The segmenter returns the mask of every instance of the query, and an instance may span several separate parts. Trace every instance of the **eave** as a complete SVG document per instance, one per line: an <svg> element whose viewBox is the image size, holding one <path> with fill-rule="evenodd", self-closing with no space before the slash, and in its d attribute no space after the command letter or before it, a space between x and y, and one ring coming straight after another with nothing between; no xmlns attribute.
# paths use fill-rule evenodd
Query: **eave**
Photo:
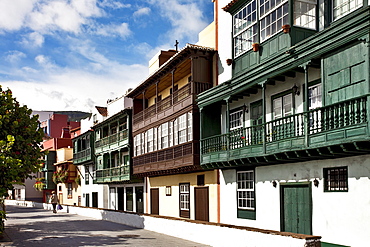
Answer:
<svg viewBox="0 0 370 247"><path fill-rule="evenodd" d="M130 98L135 98L148 87L156 83L161 78L169 73L184 61L193 55L195 55L201 52L205 55L208 53L212 54L216 51L212 48L196 45L191 44L187 44L184 48L170 58L165 63L146 79L141 83L134 89L129 92L126 96Z"/></svg>

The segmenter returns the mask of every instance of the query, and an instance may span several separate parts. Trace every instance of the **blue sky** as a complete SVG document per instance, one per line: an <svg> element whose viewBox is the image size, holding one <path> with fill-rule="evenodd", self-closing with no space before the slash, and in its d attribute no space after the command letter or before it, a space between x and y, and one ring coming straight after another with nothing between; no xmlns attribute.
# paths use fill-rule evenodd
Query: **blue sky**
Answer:
<svg viewBox="0 0 370 247"><path fill-rule="evenodd" d="M190 43L197 43L198 33L213 21L213 4L211 0L137 0L133 1L123 0L0 0L0 84L3 89L10 88L19 102L26 105L33 110L77 110L90 112L94 106L105 106L107 100L123 95L128 88L134 88L148 76L148 61L160 50L174 49L175 40L179 41L179 49Z"/></svg>

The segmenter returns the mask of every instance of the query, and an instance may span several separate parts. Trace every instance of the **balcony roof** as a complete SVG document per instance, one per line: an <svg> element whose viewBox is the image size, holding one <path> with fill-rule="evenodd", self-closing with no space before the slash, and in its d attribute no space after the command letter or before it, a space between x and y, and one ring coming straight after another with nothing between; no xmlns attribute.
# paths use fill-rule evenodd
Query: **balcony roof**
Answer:
<svg viewBox="0 0 370 247"><path fill-rule="evenodd" d="M190 61L185 63L184 63L192 54L196 54L199 52L204 52L202 53L210 52L212 55L215 51L215 49L208 47L201 46L192 44L187 44L185 47L175 54L170 58L146 79L141 83L136 88L129 92L126 96L130 98L136 98L141 93L146 89L164 77L171 74L171 73L175 68L180 73L185 76L187 74L191 71ZM184 70L182 67L188 68ZM178 68L179 67L180 64L182 68Z"/></svg>
<svg viewBox="0 0 370 247"><path fill-rule="evenodd" d="M228 3L225 7L222 7L223 10L228 12L235 4L239 2L239 0L232 0L232 1Z"/></svg>

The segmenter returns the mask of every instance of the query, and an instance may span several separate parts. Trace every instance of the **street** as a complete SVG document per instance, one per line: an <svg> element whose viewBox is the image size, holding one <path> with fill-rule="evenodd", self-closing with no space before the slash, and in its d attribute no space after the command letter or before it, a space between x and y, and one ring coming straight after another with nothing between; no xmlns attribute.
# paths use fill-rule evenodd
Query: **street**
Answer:
<svg viewBox="0 0 370 247"><path fill-rule="evenodd" d="M169 247L180 246L182 247L207 246L186 240L149 231L107 221L98 220L82 216L60 212L53 214L52 211L36 208L9 205L6 207L7 213L7 220L5 223L5 230L4 239L0 240L0 246L25 246L29 247L56 246L140 246Z"/></svg>

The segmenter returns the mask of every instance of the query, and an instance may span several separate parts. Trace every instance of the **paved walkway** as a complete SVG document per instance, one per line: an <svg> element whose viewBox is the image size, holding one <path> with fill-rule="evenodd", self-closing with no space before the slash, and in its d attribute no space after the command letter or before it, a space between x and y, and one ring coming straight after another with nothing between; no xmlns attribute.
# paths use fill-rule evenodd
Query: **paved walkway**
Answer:
<svg viewBox="0 0 370 247"><path fill-rule="evenodd" d="M186 247L202 247L206 245L196 243L186 240L149 231L107 221L97 220L92 218L60 212L56 214L44 209L7 205L7 220L5 223L5 238L0 241L0 246L25 246L29 247L58 246L67 246L71 247L78 246L127 246L131 247L135 246L142 247L148 246L159 247L173 247L177 246Z"/></svg>

